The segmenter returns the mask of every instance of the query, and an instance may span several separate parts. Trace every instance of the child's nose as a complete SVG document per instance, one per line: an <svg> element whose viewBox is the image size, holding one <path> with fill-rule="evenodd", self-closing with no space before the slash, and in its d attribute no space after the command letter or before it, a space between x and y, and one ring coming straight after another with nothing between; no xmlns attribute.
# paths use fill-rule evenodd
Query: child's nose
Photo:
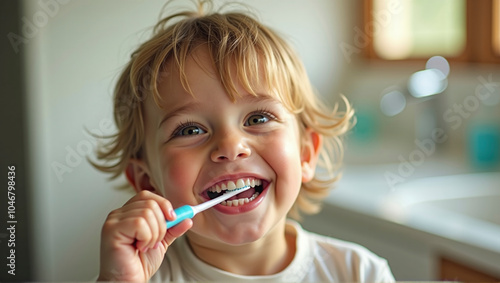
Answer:
<svg viewBox="0 0 500 283"><path fill-rule="evenodd" d="M222 135L217 142L214 149L211 154L211 159L215 162L228 161L232 161L249 157L251 154L251 150L245 142L243 137L236 133L231 133Z"/></svg>

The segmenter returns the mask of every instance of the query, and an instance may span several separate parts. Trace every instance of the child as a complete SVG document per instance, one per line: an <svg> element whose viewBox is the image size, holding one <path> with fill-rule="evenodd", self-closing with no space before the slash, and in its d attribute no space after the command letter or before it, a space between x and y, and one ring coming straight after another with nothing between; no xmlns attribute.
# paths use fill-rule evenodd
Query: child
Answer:
<svg viewBox="0 0 500 283"><path fill-rule="evenodd" d="M123 172L137 193L122 207L109 213L102 230L99 280L126 281L242 281L260 280L274 282L359 281L394 281L386 261L359 246L304 231L297 222L286 220L288 216L299 220L301 212L314 213L318 211L320 202L329 192L337 166L331 166L327 153L335 154L337 165L342 154L341 136L352 126L353 111L347 103L346 111L326 111L315 96L303 66L298 58L278 35L243 13L203 13L207 1L199 1L198 11L177 13L159 22L151 39L138 48L118 81L115 93L115 116L118 132L110 143L100 151L99 158L109 162L96 167L117 176ZM173 208L205 202L241 182L253 188L167 230L165 222L176 218ZM315 169L320 158L332 174L327 180L315 176Z"/></svg>

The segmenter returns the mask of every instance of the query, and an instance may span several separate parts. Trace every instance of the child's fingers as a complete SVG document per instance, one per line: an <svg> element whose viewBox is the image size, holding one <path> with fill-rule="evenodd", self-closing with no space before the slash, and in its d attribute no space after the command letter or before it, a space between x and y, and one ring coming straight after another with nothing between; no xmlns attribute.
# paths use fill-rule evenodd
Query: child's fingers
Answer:
<svg viewBox="0 0 500 283"><path fill-rule="evenodd" d="M136 195L127 202L124 206L128 205L128 204L142 200L153 200L157 202L165 218L165 219L170 220L170 221L175 219L174 212L172 205L168 200L161 196L156 194L149 191L142 191Z"/></svg>
<svg viewBox="0 0 500 283"><path fill-rule="evenodd" d="M118 228L111 228L121 231L120 235L125 236L124 243L135 243L135 247L140 251L145 252L149 249L153 248L157 248L159 243L166 243L169 245L178 237L186 232L192 225L192 220L184 221L174 227L167 230L166 225L166 220L175 220L176 216L171 204L168 200L158 195L148 191L142 191L133 197L121 208L114 212L112 217Z"/></svg>
<svg viewBox="0 0 500 283"><path fill-rule="evenodd" d="M193 223L192 219L186 219L173 227L169 228L162 242L168 246L170 246L174 241L174 240L182 235L192 227Z"/></svg>
<svg viewBox="0 0 500 283"><path fill-rule="evenodd" d="M142 194L138 194L138 199L146 199L151 198L148 200L154 200L159 209L155 210L157 214L160 212L162 217L157 217L158 223L158 228L157 233L158 237L154 239L152 243L153 247L157 247L164 237L167 231L166 220L172 221L176 219L175 212L170 202L166 199L156 194L152 193L146 191L146 192Z"/></svg>
<svg viewBox="0 0 500 283"><path fill-rule="evenodd" d="M151 200L144 201L141 201L131 204L129 210L122 213L121 217L124 224L123 228L132 231L136 230L134 237L137 241L137 248L143 251L147 248L153 248L157 242L161 240L165 233L165 229L161 227L162 224L165 220L162 212L157 203ZM124 226L126 222L127 226Z"/></svg>
<svg viewBox="0 0 500 283"><path fill-rule="evenodd" d="M129 243L135 243L136 248L143 252L147 251L148 245L152 242L154 231L153 231L151 223L156 223L156 221L149 219L145 217L142 211L136 210L128 211L123 214L123 218L121 219L120 224L119 230L123 232L119 233L126 239L123 239Z"/></svg>
<svg viewBox="0 0 500 283"><path fill-rule="evenodd" d="M101 273L102 278L115 278L117 269L124 274L136 275L138 266L149 270L151 266L159 266L169 245L192 226L192 220L186 220L173 229L166 230L166 219L171 220L175 220L176 216L171 214L172 206L168 200L156 194L146 191L139 193L130 199L124 206L110 212L102 228L101 245Z"/></svg>

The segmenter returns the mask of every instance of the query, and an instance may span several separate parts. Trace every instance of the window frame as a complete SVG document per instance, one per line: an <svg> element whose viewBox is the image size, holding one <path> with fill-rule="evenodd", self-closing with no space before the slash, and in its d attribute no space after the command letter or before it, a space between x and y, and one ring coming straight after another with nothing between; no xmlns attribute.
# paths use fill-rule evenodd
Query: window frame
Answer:
<svg viewBox="0 0 500 283"><path fill-rule="evenodd" d="M450 61L480 63L500 63L500 54L496 54L493 45L493 0L466 0L466 40L464 50L460 55L446 58ZM373 29L368 29L368 40L364 52L365 57L373 61L393 62L418 61L423 61L428 60L428 57L415 57L391 60L382 58L375 52L373 41ZM363 0L363 26L367 26L375 20L373 14L373 0Z"/></svg>

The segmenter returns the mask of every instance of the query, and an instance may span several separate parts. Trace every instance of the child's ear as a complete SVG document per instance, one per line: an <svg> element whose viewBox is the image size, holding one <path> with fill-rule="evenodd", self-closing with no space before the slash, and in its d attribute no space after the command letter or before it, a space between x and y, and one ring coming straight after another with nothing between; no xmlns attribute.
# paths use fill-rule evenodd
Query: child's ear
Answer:
<svg viewBox="0 0 500 283"><path fill-rule="evenodd" d="M302 178L302 182L304 183L308 182L313 179L321 147L322 147L323 137L319 133L309 128L305 130L303 141L301 156Z"/></svg>
<svg viewBox="0 0 500 283"><path fill-rule="evenodd" d="M134 188L137 193L141 191L146 190L154 192L157 192L156 186L153 183L150 177L150 173L147 166L144 161L136 159L130 159L127 167L125 173L126 177L129 182Z"/></svg>

